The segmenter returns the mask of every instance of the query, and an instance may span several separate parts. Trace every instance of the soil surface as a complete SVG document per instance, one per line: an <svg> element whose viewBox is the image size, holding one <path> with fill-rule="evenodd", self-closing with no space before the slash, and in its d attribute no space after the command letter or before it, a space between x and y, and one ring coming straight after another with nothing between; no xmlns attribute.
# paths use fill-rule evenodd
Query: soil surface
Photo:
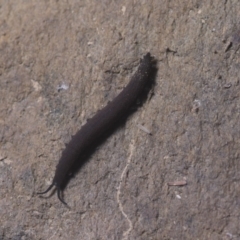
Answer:
<svg viewBox="0 0 240 240"><path fill-rule="evenodd" d="M90 1L50 1L10 0L0 2L0 234L0 240L53 240L57 239L106 240L150 240L208 239L215 240L240 239L240 82L240 20L240 0L188 0L114 1L108 0ZM40 197L36 192L44 190L51 184L57 164L65 145L87 120L116 96L127 84L139 65L139 61L149 51L157 60L156 84L142 106L92 154L88 161L71 180L64 191L64 198L70 207L62 205L54 191Z"/></svg>

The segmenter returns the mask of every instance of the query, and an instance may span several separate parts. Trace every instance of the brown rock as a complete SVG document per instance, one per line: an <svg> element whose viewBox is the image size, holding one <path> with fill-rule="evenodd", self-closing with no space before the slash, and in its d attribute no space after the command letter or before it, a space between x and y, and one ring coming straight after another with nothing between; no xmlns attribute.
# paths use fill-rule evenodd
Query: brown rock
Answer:
<svg viewBox="0 0 240 240"><path fill-rule="evenodd" d="M240 32L238 15L240 11L239 1L156 1L22 1L11 0L0 3L0 216L0 239L132 239L240 239L239 215L240 145L240 113L239 60ZM55 195L49 198L40 198L35 192L45 189L51 181L59 158L64 145L86 120L115 96L129 81L143 55L149 51L158 59L158 72L152 96L141 108L130 117L126 124L111 136L91 157L88 162L68 185L65 191L65 198L71 209L60 203ZM186 178L188 185L168 187L167 183ZM147 134L138 128L138 124L150 128L152 135Z"/></svg>

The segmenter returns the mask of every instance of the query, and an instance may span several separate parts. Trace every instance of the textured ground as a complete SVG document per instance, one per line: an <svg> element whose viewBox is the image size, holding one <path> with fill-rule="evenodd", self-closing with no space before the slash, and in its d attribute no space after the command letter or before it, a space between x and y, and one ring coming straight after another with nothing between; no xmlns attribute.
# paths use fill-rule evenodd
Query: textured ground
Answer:
<svg viewBox="0 0 240 240"><path fill-rule="evenodd" d="M240 32L239 23L240 0L191 0L113 1L109 0L95 1L61 1L1 0L0 5L0 231L0 240L57 239L94 239L164 240L193 239L240 239L240 92L239 77L240 61ZM153 96L136 112L130 117L124 127L115 132L93 155L88 162L68 185L64 193L69 209L59 202L55 194L48 198L41 198L35 193L44 189L51 183L57 163L65 144L70 138L98 109L103 107L126 86L139 63L139 59L149 50L158 61L158 71ZM168 186L168 182L187 181L185 186ZM137 126L143 125L151 131L151 136Z"/></svg>

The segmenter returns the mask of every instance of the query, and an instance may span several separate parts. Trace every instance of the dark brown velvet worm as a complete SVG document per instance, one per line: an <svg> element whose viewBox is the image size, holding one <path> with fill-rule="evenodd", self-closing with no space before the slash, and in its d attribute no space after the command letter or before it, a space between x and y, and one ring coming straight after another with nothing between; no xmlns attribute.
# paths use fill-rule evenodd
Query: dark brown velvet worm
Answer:
<svg viewBox="0 0 240 240"><path fill-rule="evenodd" d="M56 168L55 175L53 179L52 183L46 191L38 193L41 194L45 194L54 186L56 187L59 200L63 203L66 204L63 199L61 193L64 187L64 183L66 179L71 172L73 165L77 162L82 161L82 157L86 149L90 148L92 144L95 144L97 140L101 138L107 130L108 131L110 128L114 128L121 117L126 114L146 88L151 80L154 70L156 70L155 66L155 62L153 58L148 52L140 62L138 69L131 79L129 83L115 99L107 104L104 108L97 112L95 116L88 120L86 124L74 135L63 151L62 155Z"/></svg>

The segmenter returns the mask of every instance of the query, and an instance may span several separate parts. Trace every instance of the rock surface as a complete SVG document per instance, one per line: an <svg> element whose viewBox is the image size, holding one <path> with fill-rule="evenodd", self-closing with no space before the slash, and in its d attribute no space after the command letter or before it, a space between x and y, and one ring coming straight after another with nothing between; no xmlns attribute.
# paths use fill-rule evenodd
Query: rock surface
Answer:
<svg viewBox="0 0 240 240"><path fill-rule="evenodd" d="M29 1L9 1L0 2L0 216L0 240L35 239L127 239L131 240L160 239L240 239L240 233L240 120L240 73L240 35L239 20L240 4L239 0L225 1L216 0L152 1ZM35 193L44 189L51 183L57 163L65 144L96 111L104 106L126 86L139 63L139 59L149 50L158 61L158 72L152 96L128 120L125 125L112 135L91 157L88 162L70 182L64 192L65 199L71 208L66 208L57 198L55 194L48 198L41 198ZM149 129L153 135L146 134L139 125ZM177 184L187 182L181 186L168 186L169 182Z"/></svg>

